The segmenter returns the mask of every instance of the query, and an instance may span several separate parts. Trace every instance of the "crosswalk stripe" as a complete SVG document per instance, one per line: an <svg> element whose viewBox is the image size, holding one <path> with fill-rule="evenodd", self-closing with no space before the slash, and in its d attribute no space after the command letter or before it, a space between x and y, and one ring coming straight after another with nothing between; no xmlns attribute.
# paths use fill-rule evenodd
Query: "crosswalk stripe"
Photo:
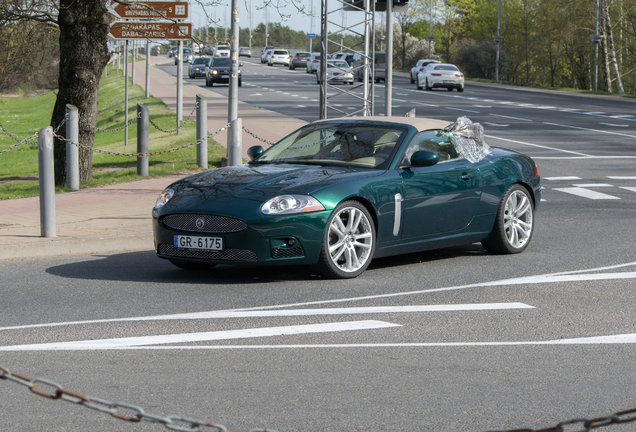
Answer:
<svg viewBox="0 0 636 432"><path fill-rule="evenodd" d="M609 200L620 199L620 198L610 195L587 189L578 187L572 187L568 188L556 188L552 189L555 190L582 197L594 200Z"/></svg>

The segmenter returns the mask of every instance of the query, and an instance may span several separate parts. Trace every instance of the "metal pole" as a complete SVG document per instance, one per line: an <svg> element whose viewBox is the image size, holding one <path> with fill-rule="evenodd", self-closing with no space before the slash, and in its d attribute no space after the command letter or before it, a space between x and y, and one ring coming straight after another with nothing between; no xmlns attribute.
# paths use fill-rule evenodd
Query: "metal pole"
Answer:
<svg viewBox="0 0 636 432"><path fill-rule="evenodd" d="M136 47L136 42L134 39L132 42L132 46L131 67L131 84L135 86L135 69L136 51L137 45Z"/></svg>
<svg viewBox="0 0 636 432"><path fill-rule="evenodd" d="M595 43L595 53L594 76L594 81L593 90L597 92L598 76L598 44L599 40L598 36L599 14L599 0L596 0L596 19L594 45Z"/></svg>
<svg viewBox="0 0 636 432"><path fill-rule="evenodd" d="M208 149L207 126L207 99L204 95L197 94L196 97L197 102L196 123L197 151L197 165L202 168L207 169L208 167Z"/></svg>
<svg viewBox="0 0 636 432"><path fill-rule="evenodd" d="M53 139L53 127L47 126L39 131L38 136L38 160L39 182L40 213L41 237L56 237L55 193L54 172Z"/></svg>
<svg viewBox="0 0 636 432"><path fill-rule="evenodd" d="M118 40L117 43L117 71L121 70L120 69L121 59L121 41Z"/></svg>
<svg viewBox="0 0 636 432"><path fill-rule="evenodd" d="M229 159L228 161L230 166L242 165L242 118L235 118L231 123L231 128L230 130L232 134L231 147L232 147Z"/></svg>
<svg viewBox="0 0 636 432"><path fill-rule="evenodd" d="M128 62L129 42L127 39L125 42L125 52L126 52L124 65L125 83L125 139L124 143L127 147L128 135L128 84L129 86L128 79Z"/></svg>
<svg viewBox="0 0 636 432"><path fill-rule="evenodd" d="M178 45L178 54L179 58L177 64L178 67L177 72L177 123L176 127L178 136L180 133L180 127L182 119L183 105L183 98L182 94L183 86L183 44L182 40L179 40Z"/></svg>
<svg viewBox="0 0 636 432"><path fill-rule="evenodd" d="M150 47L150 40L146 40L146 62L145 83L145 98L148 99L149 97L149 69Z"/></svg>
<svg viewBox="0 0 636 432"><path fill-rule="evenodd" d="M146 155L137 156L137 175L142 176L148 176L149 172L149 158L147 154L149 151L149 112L146 106L139 103L138 102L137 107L138 118L137 123L137 153L145 153Z"/></svg>
<svg viewBox="0 0 636 432"><path fill-rule="evenodd" d="M310 0L310 33L314 34L314 17L313 4L313 0ZM312 53L312 46L313 38L309 38L309 52Z"/></svg>
<svg viewBox="0 0 636 432"><path fill-rule="evenodd" d="M432 59L432 44L433 38L432 33L433 21L432 14L433 4L433 0L430 0L429 21L429 29L428 46L428 59Z"/></svg>
<svg viewBox="0 0 636 432"><path fill-rule="evenodd" d="M242 164L240 142L235 142L235 140L240 140L240 135L242 131L239 125L235 127L235 121L238 117L238 93L239 67L238 63L239 39L239 11L240 5L239 0L232 0L231 7L231 57L230 68L229 91L228 122L232 123L232 127L228 132L228 149L227 147L228 162L230 166ZM234 154L237 150L239 154Z"/></svg>
<svg viewBox="0 0 636 432"><path fill-rule="evenodd" d="M364 46L364 64L362 74L363 72L363 116L369 116L372 108L372 104L370 104L369 93L369 76L370 66L369 68L370 51L371 29L369 19L371 11L370 0L364 0L365 12L365 20L364 27L365 25L364 37L365 41Z"/></svg>
<svg viewBox="0 0 636 432"><path fill-rule="evenodd" d="M387 1L386 6L386 23L387 27L386 34L386 47L385 58L386 62L385 73L385 116L389 117L392 116L392 70L393 48L393 1Z"/></svg>
<svg viewBox="0 0 636 432"><path fill-rule="evenodd" d="M326 59L328 52L328 0L321 0L321 27L320 70L320 80L319 119L327 119L327 81L326 66L327 62Z"/></svg>
<svg viewBox="0 0 636 432"><path fill-rule="evenodd" d="M496 62L495 81L499 82L499 67L500 45L501 38L500 33L500 0L498 0L498 18L497 23L496 54Z"/></svg>
<svg viewBox="0 0 636 432"><path fill-rule="evenodd" d="M66 139L72 143L66 142L66 184L68 189L76 191L79 190L79 151L78 144L79 140L78 135L78 110L74 105L66 104L66 111L67 118L66 127Z"/></svg>

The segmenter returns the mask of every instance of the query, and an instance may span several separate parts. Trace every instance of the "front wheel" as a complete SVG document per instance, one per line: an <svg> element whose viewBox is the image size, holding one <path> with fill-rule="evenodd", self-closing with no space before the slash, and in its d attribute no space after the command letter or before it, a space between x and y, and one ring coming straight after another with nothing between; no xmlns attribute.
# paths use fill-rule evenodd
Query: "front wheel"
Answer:
<svg viewBox="0 0 636 432"><path fill-rule="evenodd" d="M488 252L499 254L510 254L519 253L525 250L531 239L534 227L533 219L534 211L534 207L532 199L528 191L522 185L516 184L510 187L504 195L500 203L491 235L481 243Z"/></svg>
<svg viewBox="0 0 636 432"><path fill-rule="evenodd" d="M366 270L370 263L374 253L376 236L373 220L367 209L357 201L347 201L336 207L328 221L323 238L323 245L317 267L318 271L325 277L343 279L356 277Z"/></svg>

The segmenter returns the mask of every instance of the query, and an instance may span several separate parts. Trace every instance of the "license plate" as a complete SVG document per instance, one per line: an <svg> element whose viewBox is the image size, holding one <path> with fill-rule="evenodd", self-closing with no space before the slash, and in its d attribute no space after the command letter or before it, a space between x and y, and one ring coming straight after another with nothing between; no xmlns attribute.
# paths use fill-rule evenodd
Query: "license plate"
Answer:
<svg viewBox="0 0 636 432"><path fill-rule="evenodd" d="M202 237L192 236L174 235L173 241L173 245L175 248L204 250L220 251L224 249L223 237Z"/></svg>
<svg viewBox="0 0 636 432"><path fill-rule="evenodd" d="M455 81L448 80L444 80L446 81L443 81L443 83L455 83Z"/></svg>

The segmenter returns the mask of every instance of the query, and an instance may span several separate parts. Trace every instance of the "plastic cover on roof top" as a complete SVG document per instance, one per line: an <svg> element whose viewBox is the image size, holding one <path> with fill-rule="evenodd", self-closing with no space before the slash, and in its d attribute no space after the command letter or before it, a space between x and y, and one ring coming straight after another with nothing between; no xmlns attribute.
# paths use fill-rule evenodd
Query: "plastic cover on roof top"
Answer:
<svg viewBox="0 0 636 432"><path fill-rule="evenodd" d="M484 131L482 125L478 123L474 123L466 116L457 118L457 121L444 128L443 131L450 134L453 139L460 154L468 159L472 163L478 162L490 154L489 145L485 143L483 139L484 135Z"/></svg>

